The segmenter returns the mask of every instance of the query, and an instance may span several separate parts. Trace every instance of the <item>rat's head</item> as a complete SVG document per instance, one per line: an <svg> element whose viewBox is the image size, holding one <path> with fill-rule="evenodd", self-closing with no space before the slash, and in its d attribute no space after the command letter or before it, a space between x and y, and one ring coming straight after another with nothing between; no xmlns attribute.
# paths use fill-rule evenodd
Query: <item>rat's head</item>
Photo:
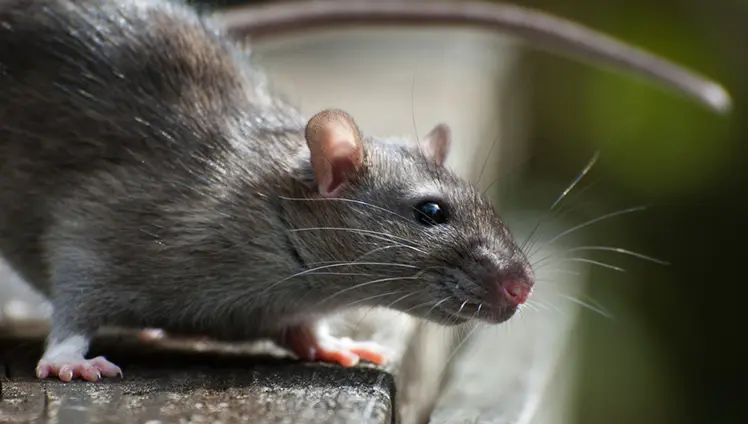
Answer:
<svg viewBox="0 0 748 424"><path fill-rule="evenodd" d="M444 324L457 324L473 318L494 323L506 321L527 300L534 284L532 271L527 260L489 201L478 189L444 167L450 145L450 130L444 125L439 125L417 144L394 140L363 138L352 118L342 111L328 110L315 115L307 126L306 137L310 152L314 197L306 201L297 201L291 210L292 238L307 266L320 275L315 292L324 292L323 300L339 306L350 304L386 306Z"/></svg>

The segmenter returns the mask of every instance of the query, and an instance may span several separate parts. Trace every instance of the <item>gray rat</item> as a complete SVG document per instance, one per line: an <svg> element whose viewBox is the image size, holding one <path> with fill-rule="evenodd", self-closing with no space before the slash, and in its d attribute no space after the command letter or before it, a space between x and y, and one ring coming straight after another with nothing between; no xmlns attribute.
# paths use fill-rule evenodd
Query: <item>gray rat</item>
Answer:
<svg viewBox="0 0 748 424"><path fill-rule="evenodd" d="M90 339L101 326L158 328L174 334L204 335L221 340L272 339L305 360L321 360L353 367L361 358L382 364L386 359L386 348L370 342L335 338L317 323L328 314L355 306L384 306L449 326L474 319L497 324L509 319L531 294L534 283L532 269L488 199L471 184L444 167L451 141L448 126L441 124L416 143L361 134L352 116L331 108L308 119L279 95L265 88L264 78L220 26L181 2L161 0L2 0L0 10L0 252L25 279L50 298L54 308L51 331L36 376L56 376L66 382L78 377L91 381L122 372L104 357L85 359Z"/></svg>
<svg viewBox="0 0 748 424"><path fill-rule="evenodd" d="M355 365L361 357L382 364L386 350L371 342L342 340L317 332L316 321L349 305L386 306L448 325L475 319L496 323L509 319L530 294L534 280L529 264L490 203L477 189L444 167L450 144L449 128L440 124L418 144L361 135L353 119L341 110L326 110L307 120L295 108L262 88L243 53L187 5L159 0L5 0L0 6L0 251L21 275L51 299L54 309L46 350L37 367L38 378L54 375L65 381L79 377L93 381L122 372L104 357L84 359L90 338L101 325L161 329L174 334L202 334L221 340L273 339L305 359Z"/></svg>

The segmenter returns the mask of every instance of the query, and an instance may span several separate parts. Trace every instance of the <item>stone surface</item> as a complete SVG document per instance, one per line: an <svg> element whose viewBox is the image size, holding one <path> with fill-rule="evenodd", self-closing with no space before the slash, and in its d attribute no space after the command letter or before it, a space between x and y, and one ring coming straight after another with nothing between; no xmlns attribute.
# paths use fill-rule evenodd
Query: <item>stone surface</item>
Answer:
<svg viewBox="0 0 748 424"><path fill-rule="evenodd" d="M201 346L190 346L186 343L168 348L137 343L134 338L109 335L100 338L93 347L93 354L104 354L123 368L125 379L109 379L99 383L82 382L64 383L53 380L37 381L33 375L34 365L42 348L41 339L0 337L0 362L6 372L1 382L0 423L81 424L107 423L128 424L212 423L392 423L394 415L394 380L390 373L365 365L352 369L322 364L302 363L269 355L251 355L236 346L228 348L203 342Z"/></svg>

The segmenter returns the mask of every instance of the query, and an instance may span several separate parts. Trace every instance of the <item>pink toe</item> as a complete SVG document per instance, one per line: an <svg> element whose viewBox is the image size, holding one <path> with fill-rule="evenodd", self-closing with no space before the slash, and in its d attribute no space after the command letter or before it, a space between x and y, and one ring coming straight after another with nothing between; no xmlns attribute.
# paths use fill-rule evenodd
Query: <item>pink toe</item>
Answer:
<svg viewBox="0 0 748 424"><path fill-rule="evenodd" d="M360 361L359 356L354 353L344 349L320 349L316 358L314 359L332 363L336 363L344 367L355 367Z"/></svg>
<svg viewBox="0 0 748 424"><path fill-rule="evenodd" d="M38 379L45 379L49 376L50 372L49 366L47 365L39 365L36 370L36 375Z"/></svg>
<svg viewBox="0 0 748 424"><path fill-rule="evenodd" d="M122 372L120 368L103 357L100 356L91 360L92 365L105 376L108 377L122 376Z"/></svg>
<svg viewBox="0 0 748 424"><path fill-rule="evenodd" d="M101 378L101 374L97 369L90 365L87 364L82 366L80 370L80 374L85 380L93 382L97 381Z"/></svg>
<svg viewBox="0 0 748 424"><path fill-rule="evenodd" d="M74 378L75 374L73 367L69 366L65 365L67 366L64 366L59 370L58 375L60 379L61 380L65 382L69 382Z"/></svg>

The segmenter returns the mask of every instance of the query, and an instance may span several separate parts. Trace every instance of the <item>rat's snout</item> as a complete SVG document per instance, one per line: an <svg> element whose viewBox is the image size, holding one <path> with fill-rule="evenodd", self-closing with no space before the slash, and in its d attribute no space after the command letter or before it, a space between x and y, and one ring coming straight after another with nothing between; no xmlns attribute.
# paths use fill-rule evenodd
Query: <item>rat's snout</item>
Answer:
<svg viewBox="0 0 748 424"><path fill-rule="evenodd" d="M507 282L499 283L500 285L501 294L505 300L507 302L516 307L525 303L532 292L532 286L523 281L509 281Z"/></svg>
<svg viewBox="0 0 748 424"><path fill-rule="evenodd" d="M532 293L534 285L532 271L528 268L530 267L517 262L507 264L488 266L485 273L483 274L484 286L487 290L490 301L493 306L498 309L515 309L526 302Z"/></svg>

